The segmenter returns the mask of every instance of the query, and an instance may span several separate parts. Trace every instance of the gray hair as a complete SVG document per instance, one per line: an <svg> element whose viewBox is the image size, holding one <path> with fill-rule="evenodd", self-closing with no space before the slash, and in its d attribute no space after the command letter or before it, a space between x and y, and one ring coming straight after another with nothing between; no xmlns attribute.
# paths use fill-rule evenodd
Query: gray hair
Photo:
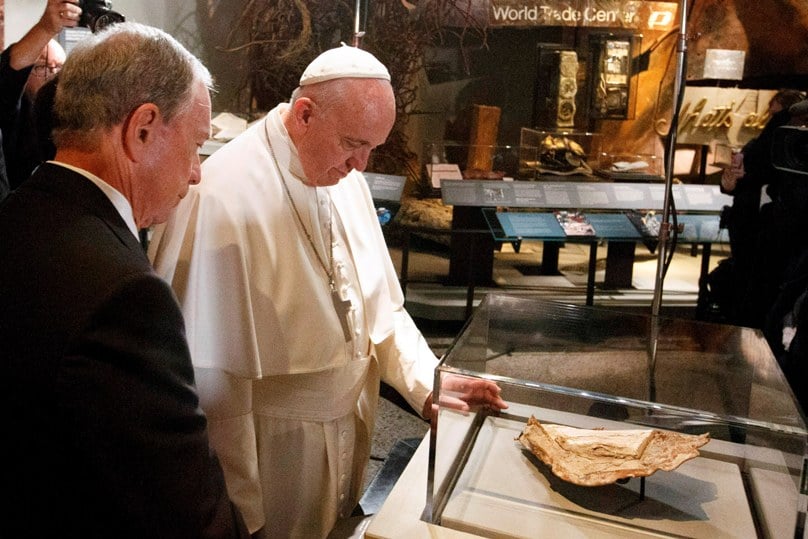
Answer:
<svg viewBox="0 0 808 539"><path fill-rule="evenodd" d="M135 23L119 23L78 43L71 52L60 73L54 105L56 121L53 137L57 148L67 144L85 147L92 144L99 132L124 122L130 113L142 104L153 103L158 106L165 120L169 121L186 107L193 105L190 98L195 82L200 81L210 90L213 86L210 73L204 65L171 36L159 29Z"/></svg>

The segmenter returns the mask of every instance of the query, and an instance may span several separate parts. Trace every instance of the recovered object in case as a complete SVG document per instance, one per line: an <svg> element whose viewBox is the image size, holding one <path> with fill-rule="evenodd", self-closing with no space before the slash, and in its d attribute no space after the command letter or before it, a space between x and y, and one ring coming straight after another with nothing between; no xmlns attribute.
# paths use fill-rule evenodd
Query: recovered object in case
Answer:
<svg viewBox="0 0 808 539"><path fill-rule="evenodd" d="M587 157L581 145L566 136L558 136L546 135L539 148L539 159L538 170L543 173L564 175L575 174L590 174L591 170L586 161Z"/></svg>
<svg viewBox="0 0 808 539"><path fill-rule="evenodd" d="M542 424L531 415L518 441L552 469L557 477L580 486L602 486L627 478L646 477L659 470L672 471L685 462L698 456L698 448L711 441L708 434L692 435L656 429L610 430L600 429L584 429L552 424Z"/></svg>

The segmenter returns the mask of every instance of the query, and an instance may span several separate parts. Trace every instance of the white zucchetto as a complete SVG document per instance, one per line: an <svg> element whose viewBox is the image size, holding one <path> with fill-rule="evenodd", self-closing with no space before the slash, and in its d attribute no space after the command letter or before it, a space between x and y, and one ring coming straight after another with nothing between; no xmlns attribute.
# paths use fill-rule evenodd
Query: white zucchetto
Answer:
<svg viewBox="0 0 808 539"><path fill-rule="evenodd" d="M386 67L376 58L366 51L343 43L342 46L328 50L322 53L310 63L303 73L299 82L300 86L310 85L330 80L344 78L369 78L390 80L390 75Z"/></svg>

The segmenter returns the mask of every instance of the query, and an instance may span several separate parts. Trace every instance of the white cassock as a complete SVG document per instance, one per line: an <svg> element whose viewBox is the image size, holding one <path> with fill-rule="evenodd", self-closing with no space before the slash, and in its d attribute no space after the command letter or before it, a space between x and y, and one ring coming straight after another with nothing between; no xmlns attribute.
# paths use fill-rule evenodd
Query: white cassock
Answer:
<svg viewBox="0 0 808 539"><path fill-rule="evenodd" d="M390 384L420 413L431 389L437 360L403 306L403 298L364 177L354 171L334 186L313 188L303 184L300 161L280 118L284 103L202 163L202 182L190 190L168 222L154 231L149 253L157 271L173 285L183 309L202 407L208 416L211 441L222 463L229 493L242 512L251 532L263 526L265 537L325 537L339 518L349 516L359 497L369 453L380 379ZM323 262L332 269L341 300L350 300L346 332L335 307ZM278 172L282 172L300 218L296 216ZM333 236L333 265L329 242Z"/></svg>

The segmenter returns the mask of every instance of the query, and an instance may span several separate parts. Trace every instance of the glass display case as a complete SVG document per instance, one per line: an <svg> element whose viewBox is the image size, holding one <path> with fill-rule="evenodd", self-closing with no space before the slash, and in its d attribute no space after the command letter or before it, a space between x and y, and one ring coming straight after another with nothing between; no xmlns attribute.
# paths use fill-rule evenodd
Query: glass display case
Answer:
<svg viewBox="0 0 808 539"><path fill-rule="evenodd" d="M506 180L520 179L519 160L519 149L513 146L503 145L475 145L445 140L426 143L424 147L425 160L422 181L423 185L436 189L440 188L440 179ZM483 168L475 168L469 163L484 164ZM445 166L452 165L451 169Z"/></svg>
<svg viewBox="0 0 808 539"><path fill-rule="evenodd" d="M538 180L556 180L572 177L577 179L593 176L593 170L596 166L601 146L601 134L578 131L549 131L526 128L520 128L520 144L519 167L523 177Z"/></svg>
<svg viewBox="0 0 808 539"><path fill-rule="evenodd" d="M789 537L802 536L806 497L799 492L804 480L807 432L804 418L761 332L746 328L621 312L611 309L569 305L523 296L489 293L436 368L435 395L439 413L430 435L425 520L434 526L485 537ZM698 435L708 433L710 439L697 456L672 470L595 487L579 486L561 479L516 440L531 416L542 422L588 429L652 429ZM481 407L462 411L452 403L480 380L496 381L509 408L497 413Z"/></svg>
<svg viewBox="0 0 808 539"><path fill-rule="evenodd" d="M597 175L612 181L625 182L663 182L665 172L662 158L651 154L635 154L604 152L600 152L595 171Z"/></svg>

